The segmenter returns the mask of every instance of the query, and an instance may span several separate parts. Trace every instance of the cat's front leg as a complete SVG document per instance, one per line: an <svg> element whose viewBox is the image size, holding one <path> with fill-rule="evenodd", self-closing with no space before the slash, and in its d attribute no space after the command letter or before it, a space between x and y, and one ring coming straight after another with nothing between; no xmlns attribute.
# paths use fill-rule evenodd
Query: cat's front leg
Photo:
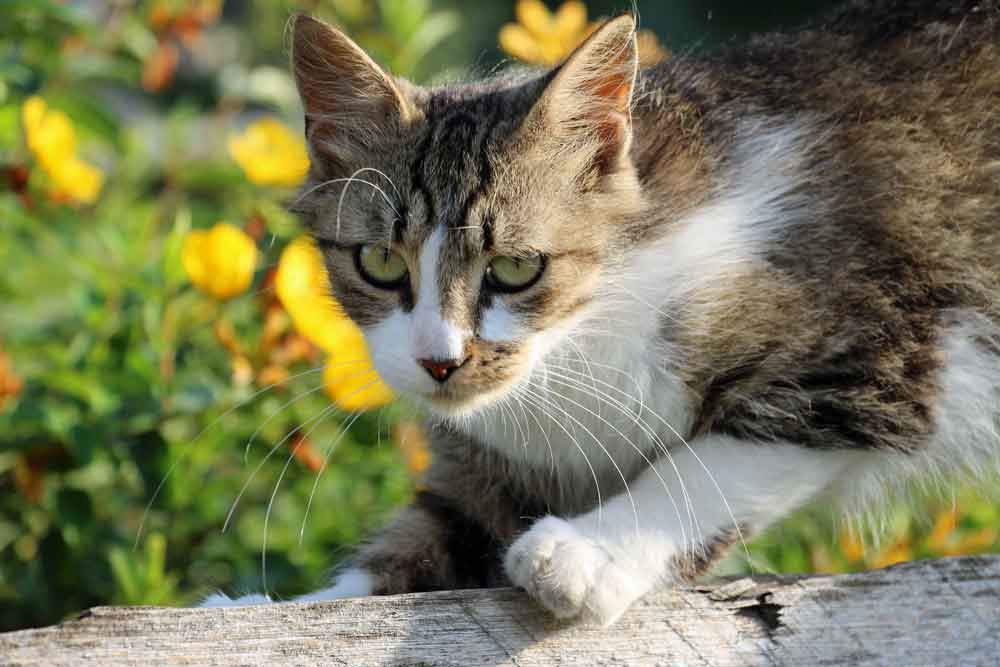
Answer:
<svg viewBox="0 0 1000 667"><path fill-rule="evenodd" d="M299 603L376 595L385 595L445 589L472 588L501 584L503 575L499 565L502 542L478 517L468 512L470 503L463 503L442 491L424 490L417 493L413 502L405 508L351 560L351 566L336 577L333 585L291 600ZM231 599L220 592L204 600L200 606L210 607L266 604L272 601L265 595L253 594Z"/></svg>
<svg viewBox="0 0 1000 667"><path fill-rule="evenodd" d="M292 601L314 601L448 589L500 586L507 584L501 564L503 549L530 519L541 515L540 503L490 475L502 463L487 451L473 450L455 433L433 432L434 461L424 480L424 489L418 492L412 502L362 548L330 586ZM231 599L220 593L206 599L201 606L237 606L269 603L268 597L258 594Z"/></svg>
<svg viewBox="0 0 1000 667"><path fill-rule="evenodd" d="M272 601L268 595L255 593L232 598L221 592L217 592L208 596L201 601L197 606L205 608L232 607L262 605L271 603Z"/></svg>
<svg viewBox="0 0 1000 667"><path fill-rule="evenodd" d="M785 444L747 442L724 436L707 436L660 459L631 484L628 493L621 494L588 513L566 519L553 516L543 517L513 543L505 557L505 570L513 583L521 587L559 618L575 618L604 625L612 624L635 600L660 586L691 579L705 572L726 548L741 541L814 498L833 483L860 456L855 453L811 449Z"/></svg>
<svg viewBox="0 0 1000 667"><path fill-rule="evenodd" d="M353 567L341 572L335 579L334 585L293 599L294 602L307 602L362 597L373 594L374 584L374 579L369 572L361 568ZM275 602L269 595L254 593L232 598L221 592L217 592L203 599L198 606L207 608L251 606L269 604Z"/></svg>

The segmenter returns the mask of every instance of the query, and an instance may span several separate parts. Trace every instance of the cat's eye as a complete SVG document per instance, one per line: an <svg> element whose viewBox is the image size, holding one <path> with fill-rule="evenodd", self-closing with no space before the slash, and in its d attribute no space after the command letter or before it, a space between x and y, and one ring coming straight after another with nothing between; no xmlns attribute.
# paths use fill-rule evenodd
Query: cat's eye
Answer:
<svg viewBox="0 0 1000 667"><path fill-rule="evenodd" d="M378 244L366 244L358 247L355 254L355 263L360 274L368 282L380 288L391 289L398 287L408 274L408 267L403 257L397 252L386 245Z"/></svg>
<svg viewBox="0 0 1000 667"><path fill-rule="evenodd" d="M541 254L527 257L501 256L493 258L487 267L486 278L487 284L498 291L509 292L521 291L534 285L541 276L545 267L545 260Z"/></svg>

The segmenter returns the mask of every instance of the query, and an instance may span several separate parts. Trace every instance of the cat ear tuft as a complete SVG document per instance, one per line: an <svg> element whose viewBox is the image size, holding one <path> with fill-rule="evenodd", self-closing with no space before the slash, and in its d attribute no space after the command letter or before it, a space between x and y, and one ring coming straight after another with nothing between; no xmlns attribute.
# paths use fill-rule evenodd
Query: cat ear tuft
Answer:
<svg viewBox="0 0 1000 667"><path fill-rule="evenodd" d="M389 125L406 123L411 113L411 106L397 82L368 56L360 47L342 32L322 21L305 15L296 15L292 21L292 68L305 113L308 138L312 147L335 158L338 151L350 150L351 145L365 144Z"/></svg>
<svg viewBox="0 0 1000 667"><path fill-rule="evenodd" d="M605 170L610 170L627 151L631 138L631 104L638 68L635 20L629 15L622 15L605 23L577 48L556 71L554 77L545 90L540 104L547 130L555 136L573 141L579 141L595 150L594 161Z"/></svg>

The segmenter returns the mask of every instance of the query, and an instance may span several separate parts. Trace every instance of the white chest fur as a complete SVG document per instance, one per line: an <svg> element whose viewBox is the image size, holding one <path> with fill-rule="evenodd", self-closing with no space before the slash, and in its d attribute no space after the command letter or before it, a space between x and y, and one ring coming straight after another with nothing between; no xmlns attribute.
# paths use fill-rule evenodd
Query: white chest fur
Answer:
<svg viewBox="0 0 1000 667"><path fill-rule="evenodd" d="M463 425L475 439L535 468L553 467L560 479L590 481L597 478L621 481L632 477L668 448L676 446L689 425L690 410L679 380L655 365L656 353L652 337L591 329L569 336L538 365L529 378L499 404L489 407Z"/></svg>

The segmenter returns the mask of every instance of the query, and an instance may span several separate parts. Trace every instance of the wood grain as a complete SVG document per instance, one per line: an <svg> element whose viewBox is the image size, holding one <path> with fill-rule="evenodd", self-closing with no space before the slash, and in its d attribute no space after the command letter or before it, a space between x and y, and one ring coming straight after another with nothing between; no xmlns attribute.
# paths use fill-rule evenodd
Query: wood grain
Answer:
<svg viewBox="0 0 1000 667"><path fill-rule="evenodd" d="M1000 557L964 557L911 563L854 575L799 577L758 577L659 593L639 603L613 627L605 629L555 622L520 591L509 589L453 591L316 603L216 609L94 608L59 626L0 634L0 663L16 665L148 665L171 664L224 665L267 664L517 666L581 665L936 665L995 665L1000 663Z"/></svg>

